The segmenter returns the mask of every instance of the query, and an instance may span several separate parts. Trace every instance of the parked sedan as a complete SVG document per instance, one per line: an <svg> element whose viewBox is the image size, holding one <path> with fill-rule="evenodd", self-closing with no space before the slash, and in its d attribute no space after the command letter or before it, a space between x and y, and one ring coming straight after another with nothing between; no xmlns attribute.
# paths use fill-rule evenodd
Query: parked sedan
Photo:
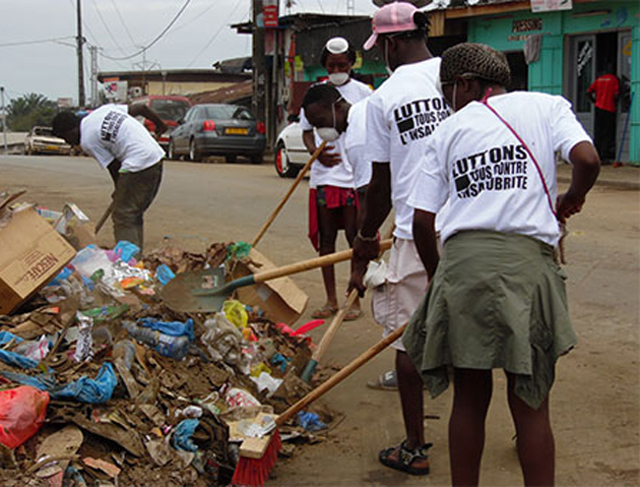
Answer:
<svg viewBox="0 0 640 487"><path fill-rule="evenodd" d="M50 127L34 126L26 136L24 144L26 154L30 155L40 153L64 154L67 155L71 153L71 146L63 139L54 136Z"/></svg>
<svg viewBox="0 0 640 487"><path fill-rule="evenodd" d="M192 161L198 161L207 156L214 155L225 156L227 162L234 162L237 156L245 156L250 158L253 163L262 163L265 146L265 126L263 122L258 122L248 109L242 106L226 104L204 104L191 107L183 119L178 122L178 126L171 134L169 145L169 158L174 159L183 156Z"/></svg>
<svg viewBox="0 0 640 487"><path fill-rule="evenodd" d="M308 161L310 156L302 138L302 131L296 117L292 119L290 124L285 127L279 135L276 144L276 148L274 161L275 169L280 177L294 178Z"/></svg>

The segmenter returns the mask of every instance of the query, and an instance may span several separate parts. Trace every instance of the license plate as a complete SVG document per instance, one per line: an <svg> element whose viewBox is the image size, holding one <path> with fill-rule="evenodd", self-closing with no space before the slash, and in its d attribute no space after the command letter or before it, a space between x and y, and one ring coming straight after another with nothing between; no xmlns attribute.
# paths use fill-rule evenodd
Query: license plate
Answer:
<svg viewBox="0 0 640 487"><path fill-rule="evenodd" d="M225 134L234 135L247 135L248 133L248 129L246 128L226 128L225 133Z"/></svg>
<svg viewBox="0 0 640 487"><path fill-rule="evenodd" d="M50 145L45 147L46 150L57 150L55 151L59 150L59 146Z"/></svg>

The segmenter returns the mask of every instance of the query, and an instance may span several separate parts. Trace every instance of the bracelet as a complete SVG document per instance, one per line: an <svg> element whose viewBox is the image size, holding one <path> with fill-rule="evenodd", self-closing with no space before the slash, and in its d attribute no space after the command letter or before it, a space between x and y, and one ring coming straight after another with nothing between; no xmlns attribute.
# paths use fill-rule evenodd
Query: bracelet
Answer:
<svg viewBox="0 0 640 487"><path fill-rule="evenodd" d="M378 241L378 236L368 237L363 236L360 230L358 230L358 234L357 232L356 238L361 240L362 241L367 242L371 242Z"/></svg>

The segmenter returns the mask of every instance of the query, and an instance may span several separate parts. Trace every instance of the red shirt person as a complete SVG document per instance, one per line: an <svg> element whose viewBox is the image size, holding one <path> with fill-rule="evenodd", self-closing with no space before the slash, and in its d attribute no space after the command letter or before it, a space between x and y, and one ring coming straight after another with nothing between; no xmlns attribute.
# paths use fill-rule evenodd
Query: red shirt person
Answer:
<svg viewBox="0 0 640 487"><path fill-rule="evenodd" d="M613 68L608 65L606 71L594 81L587 91L590 101L595 104L595 120L594 143L598 151L603 164L611 163L615 156L616 122L617 100L620 90L620 84L618 78L612 73Z"/></svg>
<svg viewBox="0 0 640 487"><path fill-rule="evenodd" d="M616 112L616 102L619 95L620 87L618 78L612 74L604 74L595 80L587 90L591 97L595 96L595 107L610 112Z"/></svg>

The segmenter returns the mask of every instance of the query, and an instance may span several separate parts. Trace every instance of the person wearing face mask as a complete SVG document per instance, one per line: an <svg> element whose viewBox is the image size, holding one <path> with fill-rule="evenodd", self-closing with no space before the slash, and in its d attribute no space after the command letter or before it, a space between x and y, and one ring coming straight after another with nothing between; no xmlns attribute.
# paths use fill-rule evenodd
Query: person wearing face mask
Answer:
<svg viewBox="0 0 640 487"><path fill-rule="evenodd" d="M372 34L365 44L364 49L377 47L392 74L368 99L366 120L367 158L372 164L372 176L367 190L364 211L354 245L353 271L348 290L355 288L364 293L363 277L369 261L377 257L379 249L377 234L380 227L393 207L395 214L394 244L390 252L386 283L373 293L372 304L375 319L383 326L385 337L407 322L419 304L428 283L427 274L416 250L411 226L413 213L407 202L414 177L427 140L449 113L445 100L436 88L440 59L432 56L427 46L428 16L409 3L396 2L378 9L372 20ZM380 462L388 467L416 475L429 474L428 450L431 444L425 443L423 420L423 383L399 339L392 346L396 351L395 374L386 373L378 379L381 387L395 378L400 396L406 436L400 444L382 450L379 455Z"/></svg>
<svg viewBox="0 0 640 487"><path fill-rule="evenodd" d="M414 209L413 232L418 252L432 280L427 293L404 333L403 344L433 397L447 389L451 370L454 384L453 404L449 424L449 451L453 486L478 486L485 435L485 420L492 394L492 369L503 369L507 379L507 399L516 430L518 454L526 486L554 486L555 445L549 417L549 394L554 380L556 360L575 346L576 338L570 321L563 273L553 258L561 233L560 224L574 214L580 212L599 172L600 162L596 149L572 110L569 102L560 96L531 92L507 92L511 74L505 55L481 44L462 43L443 52L440 74L445 97L456 110L428 141L408 200ZM575 166L568 191L558 196L555 151ZM444 249L440 259L437 252L434 220L446 201L448 209L439 222Z"/></svg>
<svg viewBox="0 0 640 487"><path fill-rule="evenodd" d="M322 255L335 252L335 244L339 229L343 228L350 247L356 235L357 199L354 187L352 170L344 146L344 140L336 129L335 124L315 130L307 118L304 106L300 114L300 126L303 131L303 140L310 154L314 153L323 140L329 142L316 162L311 166L310 175L309 218L309 237L316 250ZM349 103L355 103L369 96L372 92L371 87L349 77L356 58L355 51L343 37L334 37L327 41L321 54L321 62L327 71L328 77L326 84L335 88L343 99ZM337 312L338 306L334 266L322 267L322 273L326 296L326 302L312 313L312 317L318 319L327 319ZM346 321L355 320L361 315L360 303L356 302L345 318Z"/></svg>

